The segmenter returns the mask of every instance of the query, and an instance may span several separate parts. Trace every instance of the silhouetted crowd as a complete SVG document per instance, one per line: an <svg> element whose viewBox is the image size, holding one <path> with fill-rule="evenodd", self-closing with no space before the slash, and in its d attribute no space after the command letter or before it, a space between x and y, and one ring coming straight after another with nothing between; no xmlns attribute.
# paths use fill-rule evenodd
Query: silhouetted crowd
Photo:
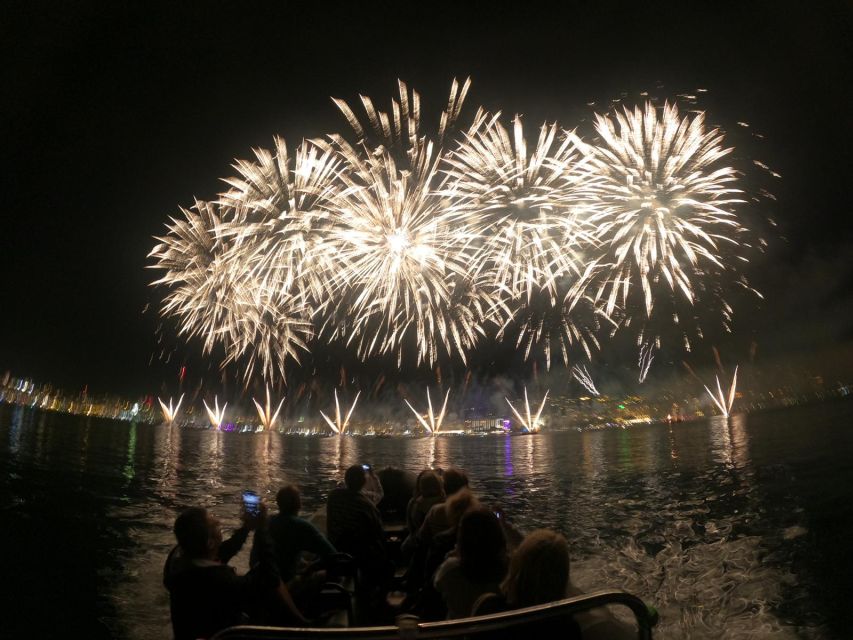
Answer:
<svg viewBox="0 0 853 640"><path fill-rule="evenodd" d="M353 626L390 624L402 613L427 621L485 615L543 604L582 594L571 581L569 546L563 535L543 528L524 535L509 523L503 513L484 505L470 489L468 476L461 469L425 469L416 478L391 467L377 473L366 464L347 468L342 483L328 494L323 528L300 516L301 500L299 488L288 484L276 493L277 514L270 516L263 501L254 509L242 509L240 527L225 541L218 519L206 509L195 507L180 513L173 526L178 545L171 551L164 567L164 583L170 594L171 619L176 640L208 638L226 627L247 623L280 626ZM605 608L526 624L522 633L542 637L623 639L636 637L636 630L613 617ZM228 563L241 549L253 531L249 571L241 576ZM519 628L475 637L502 638L518 637Z"/></svg>

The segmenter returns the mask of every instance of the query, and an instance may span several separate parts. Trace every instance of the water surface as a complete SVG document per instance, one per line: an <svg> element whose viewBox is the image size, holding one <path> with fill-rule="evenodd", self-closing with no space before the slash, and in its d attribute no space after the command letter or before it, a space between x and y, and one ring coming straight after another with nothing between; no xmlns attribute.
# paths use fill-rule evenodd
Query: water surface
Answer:
<svg viewBox="0 0 853 640"><path fill-rule="evenodd" d="M730 638L776 637L839 638L847 637L846 608L851 596L853 507L853 405L850 401L678 425L654 425L597 431L544 433L533 436L440 437L436 439L312 438L274 434L247 435L121 423L44 413L18 407L0 406L0 543L5 551L0 601L9 604L3 626L10 637L170 638L167 597L161 583L162 564L173 543L171 524L182 507L198 504L214 509L228 527L236 526L240 491L250 487L270 497L284 482L302 485L306 511L317 510L345 467L366 461L377 467L392 465L415 471L430 465L463 467L472 475L474 491L522 528L553 527L566 534L572 546L574 579L584 588L617 587L636 593L660 609L661 623L655 637ZM247 550L236 561L245 567Z"/></svg>

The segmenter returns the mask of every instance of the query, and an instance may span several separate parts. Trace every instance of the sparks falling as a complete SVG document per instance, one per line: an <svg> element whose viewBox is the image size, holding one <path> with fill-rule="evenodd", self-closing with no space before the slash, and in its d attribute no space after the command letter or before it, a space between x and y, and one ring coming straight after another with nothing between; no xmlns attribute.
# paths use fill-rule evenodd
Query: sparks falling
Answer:
<svg viewBox="0 0 853 640"><path fill-rule="evenodd" d="M549 389L545 394L535 414L531 413L527 390L525 386L524 396L525 404L525 415L523 416L517 411L509 399L505 397L505 400L514 414L527 431L535 433L541 428L540 417L548 397Z"/></svg>
<svg viewBox="0 0 853 640"><path fill-rule="evenodd" d="M572 373L576 380L593 396L599 396L600 394L596 387L586 366L576 365L572 367Z"/></svg>
<svg viewBox="0 0 853 640"><path fill-rule="evenodd" d="M445 416L450 390L447 391L442 407L438 415L435 415L431 401L429 389L427 387L427 392L428 410L426 420L407 400L403 400L418 420L421 425L430 433L434 436L437 436L443 422Z"/></svg>

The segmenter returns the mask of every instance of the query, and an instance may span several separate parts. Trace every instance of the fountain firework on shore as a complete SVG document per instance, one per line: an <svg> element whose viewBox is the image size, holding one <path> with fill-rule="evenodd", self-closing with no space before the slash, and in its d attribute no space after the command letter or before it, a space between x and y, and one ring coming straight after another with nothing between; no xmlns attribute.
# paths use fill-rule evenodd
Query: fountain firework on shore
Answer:
<svg viewBox="0 0 853 640"><path fill-rule="evenodd" d="M444 419L448 400L449 398L450 390L447 391L442 407L438 415L435 415L431 401L429 389L427 387L427 396L428 406L427 421L407 400L403 400L421 424L428 432L434 436L438 434Z"/></svg>
<svg viewBox="0 0 853 640"><path fill-rule="evenodd" d="M337 391L336 389L334 393L336 413L335 414L335 420L333 421L324 413L320 410L320 414L335 434L343 436L349 424L351 417L359 398L361 391L357 393L345 417L342 416Z"/></svg>
<svg viewBox="0 0 853 640"><path fill-rule="evenodd" d="M158 396L158 401L160 405L165 422L170 425L173 423L179 410L185 394L182 394L177 403L177 405L173 407L173 402L172 398L169 399L169 403L167 406Z"/></svg>
<svg viewBox="0 0 853 640"><path fill-rule="evenodd" d="M211 409L204 399L203 401L204 407L205 407L210 424L215 429L220 429L224 421L225 411L228 403L226 402L220 410L218 403L218 397L215 396L214 401L214 409Z"/></svg>
<svg viewBox="0 0 853 640"><path fill-rule="evenodd" d="M729 417L733 404L735 398L737 382L737 374L738 368L736 365L731 384L727 395L724 395L720 381L719 376L715 376L717 385L716 393L712 392L706 385L703 385L708 395L720 411L724 417Z"/></svg>
<svg viewBox="0 0 853 640"><path fill-rule="evenodd" d="M256 408L262 425L265 431L271 430L279 414L284 402L284 398L279 402L278 406L274 412L271 409L271 405L269 388L267 385L266 390L266 401L263 406L255 399L253 397L253 402Z"/></svg>
<svg viewBox="0 0 853 640"><path fill-rule="evenodd" d="M546 391L537 411L533 415L531 412L527 389L526 386L524 391L525 411L523 417L515 408L509 399L505 398L506 403L508 404L513 413L526 430L533 433L538 432L541 426L540 421L540 417L546 403L549 391Z"/></svg>

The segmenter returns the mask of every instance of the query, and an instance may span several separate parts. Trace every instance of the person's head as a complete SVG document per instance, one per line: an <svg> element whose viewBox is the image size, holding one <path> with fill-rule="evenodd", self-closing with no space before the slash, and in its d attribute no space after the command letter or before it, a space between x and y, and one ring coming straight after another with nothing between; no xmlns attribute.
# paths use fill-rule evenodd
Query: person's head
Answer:
<svg viewBox="0 0 853 640"><path fill-rule="evenodd" d="M185 556L192 559L215 558L222 540L222 533L219 520L205 509L198 507L192 507L182 512L176 519L173 530L179 545Z"/></svg>
<svg viewBox="0 0 853 640"><path fill-rule="evenodd" d="M423 469L418 475L416 479L414 488L413 497L416 498L421 495L421 482L423 477L430 473L433 473L431 469Z"/></svg>
<svg viewBox="0 0 853 640"><path fill-rule="evenodd" d="M569 547L565 538L560 534L548 529L540 529L529 534L521 543L511 558L509 570L501 588L509 604L514 607L523 607L555 601L566 597L570 575Z"/></svg>
<svg viewBox="0 0 853 640"><path fill-rule="evenodd" d="M301 508L301 496L298 488L294 485L286 485L279 490L276 495L276 500L280 513L286 515L297 516Z"/></svg>
<svg viewBox="0 0 853 640"><path fill-rule="evenodd" d="M457 535L457 547L462 571L469 579L485 581L490 580L499 581L505 576L507 562L506 553L506 540L500 523L493 511L483 507L477 507L466 512L460 520Z"/></svg>
<svg viewBox="0 0 853 640"><path fill-rule="evenodd" d="M346 470L344 477L344 483L347 489L354 491L360 491L364 486L366 482L366 470L360 465L353 465Z"/></svg>
<svg viewBox="0 0 853 640"><path fill-rule="evenodd" d="M444 496L444 490L442 482L436 474L431 471L428 471L419 478L419 495L425 498L440 498Z"/></svg>
<svg viewBox="0 0 853 640"><path fill-rule="evenodd" d="M445 504L446 513L449 527L454 528L458 525L463 515L470 510L479 507L479 501L467 487L458 491L448 498Z"/></svg>
<svg viewBox="0 0 853 640"><path fill-rule="evenodd" d="M463 488L467 487L469 483L467 475L463 470L452 467L444 471L443 476L444 491L447 496L451 496Z"/></svg>

